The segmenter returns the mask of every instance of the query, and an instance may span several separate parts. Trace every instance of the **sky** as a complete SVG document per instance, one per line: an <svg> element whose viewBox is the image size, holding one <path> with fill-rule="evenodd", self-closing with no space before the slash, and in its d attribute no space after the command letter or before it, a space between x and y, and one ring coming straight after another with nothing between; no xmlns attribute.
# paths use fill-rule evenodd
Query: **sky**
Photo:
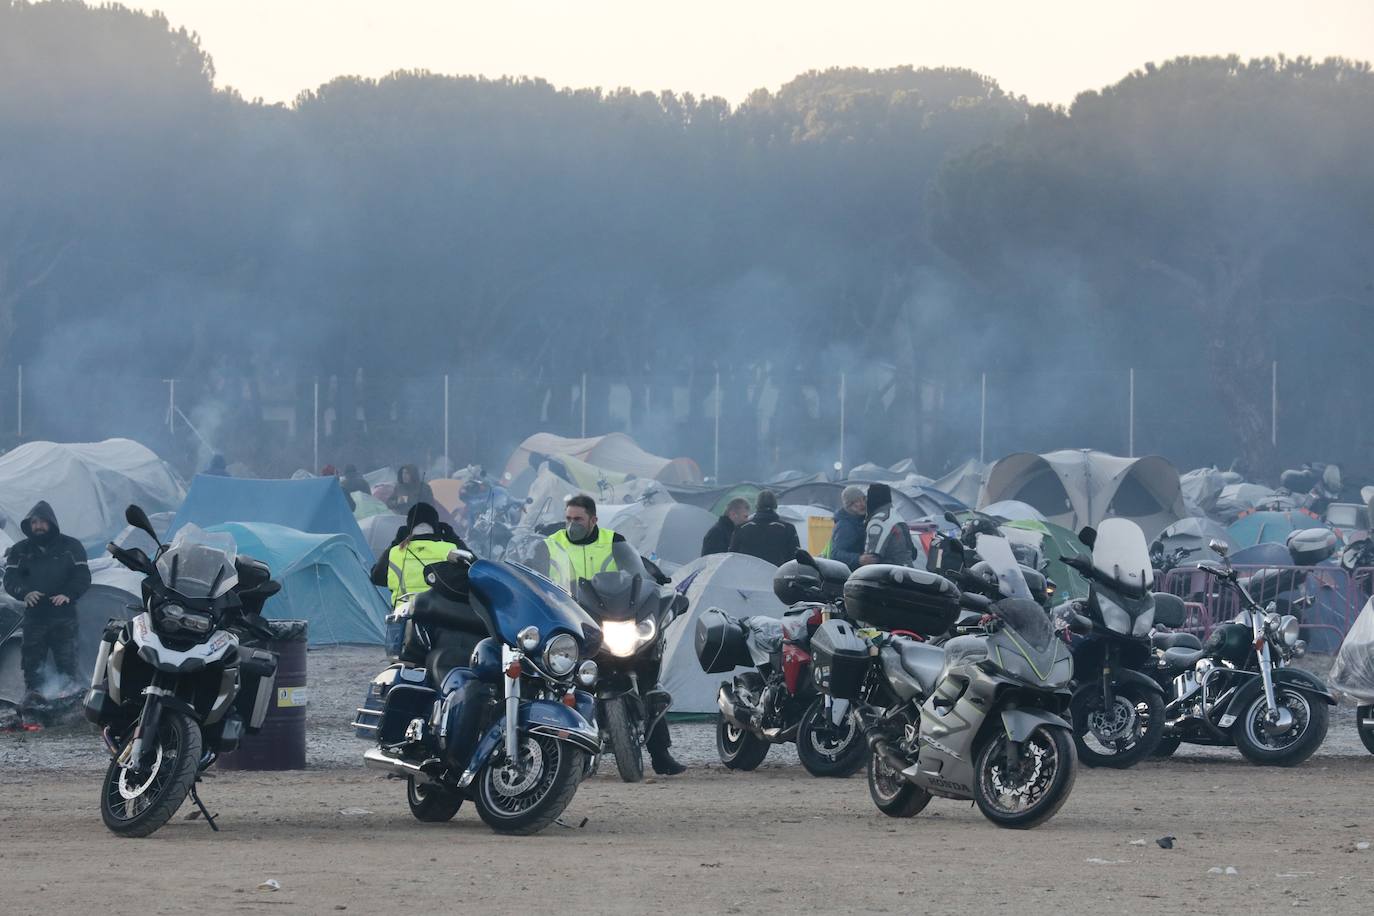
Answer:
<svg viewBox="0 0 1374 916"><path fill-rule="evenodd" d="M199 33L217 68L217 83L269 102L286 101L341 74L379 77L398 69L426 69L437 73L542 77L559 86L688 91L738 102L756 88L775 89L799 73L836 66L961 66L994 77L1006 90L1038 102L1069 104L1080 90L1103 88L1144 64L1183 55L1238 54L1244 57L1275 55L1374 59L1374 0L966 0L962 2L923 0L754 0L669 2L659 0L158 0L124 0L128 6L164 12L172 24Z"/></svg>

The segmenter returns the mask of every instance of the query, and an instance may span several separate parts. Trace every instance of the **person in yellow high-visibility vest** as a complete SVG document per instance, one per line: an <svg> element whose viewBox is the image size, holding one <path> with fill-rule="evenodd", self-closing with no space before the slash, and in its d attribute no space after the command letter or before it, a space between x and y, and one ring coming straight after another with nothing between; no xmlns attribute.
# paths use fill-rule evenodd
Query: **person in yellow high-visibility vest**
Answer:
<svg viewBox="0 0 1374 916"><path fill-rule="evenodd" d="M404 596L426 591L430 587L424 577L425 567L433 563L443 562L454 548L468 550L467 546L449 524L441 522L437 511L431 504L421 502L413 505L407 515L406 524L398 530L392 546L380 556L372 571L371 577L374 584L386 587L391 591L391 601L393 608Z"/></svg>

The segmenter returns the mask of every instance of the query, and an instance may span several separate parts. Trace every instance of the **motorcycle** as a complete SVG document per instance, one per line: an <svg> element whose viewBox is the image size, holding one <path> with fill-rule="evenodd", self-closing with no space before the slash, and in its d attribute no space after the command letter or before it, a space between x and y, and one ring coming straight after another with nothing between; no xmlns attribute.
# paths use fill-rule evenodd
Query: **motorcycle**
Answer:
<svg viewBox="0 0 1374 916"><path fill-rule="evenodd" d="M641 690L638 672L649 666L656 669L662 658L665 628L674 619L685 599L649 580L623 571L597 573L592 579L579 579L574 590L577 602L602 628L601 648L595 658L600 674L596 692L596 719L601 729L601 747L612 751L620 777L626 782L640 782L644 775L642 750L645 740L670 709L672 697L663 689Z"/></svg>
<svg viewBox="0 0 1374 916"><path fill-rule="evenodd" d="M364 752L364 765L407 781L407 803L415 819L427 822L448 821L470 799L482 820L499 834L535 834L553 823L571 801L593 755L601 749L591 689L599 677L594 655L601 645L601 629L564 591L540 575L517 565L478 559L466 551L454 550L446 562L431 564L425 574L430 590L401 603L389 621L389 638L398 661L375 680L355 727L375 737L376 746Z"/></svg>
<svg viewBox="0 0 1374 916"><path fill-rule="evenodd" d="M1190 634L1157 635L1154 639L1157 656L1156 678L1171 698L1165 708L1165 731L1155 755L1169 756L1184 742L1215 746L1235 746L1252 764L1294 766L1309 758L1325 739L1334 698L1320 678L1288 664L1306 651L1297 616L1277 613L1275 601L1281 589L1294 585L1290 574L1278 569L1266 569L1242 579L1230 565L1227 545L1213 540L1209 546L1222 562L1201 561L1197 568L1240 599L1241 611L1232 621L1215 627L1204 644Z"/></svg>
<svg viewBox="0 0 1374 916"><path fill-rule="evenodd" d="M1347 697L1356 701L1356 729L1361 742L1370 753L1374 753L1374 597L1371 597L1364 605L1354 624L1343 640L1329 675L1330 684ZM1342 553L1340 564L1348 576L1355 576L1358 570L1367 570L1374 565L1374 540L1363 538L1348 545Z"/></svg>
<svg viewBox="0 0 1374 916"><path fill-rule="evenodd" d="M798 558L781 565L773 580L774 593L790 608L781 620L761 615L738 619L711 608L698 619L694 642L699 661L705 673L728 673L739 667L751 668L721 684L717 699L721 715L717 728L717 750L722 763L731 770L754 771L766 758L772 745L795 742L802 766L815 777L848 777L862 768L867 752L857 724L849 714L847 701L834 702L816 688L810 645L811 636L827 619L842 618L843 584L851 572L845 564L798 551Z"/></svg>
<svg viewBox="0 0 1374 916"><path fill-rule="evenodd" d="M84 705L84 715L102 729L102 737L111 758L103 780L100 804L102 819L109 830L120 836L145 837L166 824L189 795L213 831L219 828L197 794L196 783L220 753L236 749L244 733L256 733L262 725L274 693L277 658L272 652L243 643L243 635L271 640L273 633L259 615L265 601L280 589L265 564L238 554L233 538L186 525L168 546L161 543L142 508L130 505L126 512L126 522L147 533L159 547L152 559L141 549L107 545L111 555L127 568L144 576L142 608L129 621L111 620L105 627Z"/></svg>
<svg viewBox="0 0 1374 916"><path fill-rule="evenodd" d="M1183 624L1183 603L1176 595L1152 594L1153 572L1143 532L1133 521L1117 518L1104 520L1097 531L1086 527L1079 537L1092 551L1091 557L1069 557L1065 562L1089 580L1088 598L1061 605L1060 615L1076 620L1081 637L1073 640L1073 665L1076 688L1070 705L1078 759L1086 765L1127 768L1153 754L1163 734L1165 693L1154 677L1154 649L1151 636L1159 605L1168 604L1167 618L1177 626Z"/></svg>
<svg viewBox="0 0 1374 916"><path fill-rule="evenodd" d="M818 668L829 670L829 690L835 697L853 700L871 751L867 772L871 799L881 812L892 817L911 817L925 808L933 796L975 801L983 815L1000 827L1032 828L1051 818L1068 799L1076 773L1071 724L1063 717L1069 707L1072 661L1066 645L1055 635L1044 608L1033 598L1009 546L1000 538L980 533L976 552L996 573L1005 596L995 600L959 590L950 580L930 571L887 566L864 567L845 586L845 605L852 616L879 629L869 635L840 620L823 624L813 640ZM958 635L940 647L894 631L903 630L924 637L946 631L962 609L979 611L978 622L957 626Z"/></svg>

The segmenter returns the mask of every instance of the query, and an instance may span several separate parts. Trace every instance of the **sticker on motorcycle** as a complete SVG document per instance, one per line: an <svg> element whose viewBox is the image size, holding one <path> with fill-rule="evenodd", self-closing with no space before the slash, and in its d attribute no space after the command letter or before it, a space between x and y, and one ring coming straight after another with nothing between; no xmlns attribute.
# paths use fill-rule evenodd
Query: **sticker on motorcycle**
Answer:
<svg viewBox="0 0 1374 916"><path fill-rule="evenodd" d="M307 705L307 687L279 687L277 691L277 708L286 708L302 707Z"/></svg>

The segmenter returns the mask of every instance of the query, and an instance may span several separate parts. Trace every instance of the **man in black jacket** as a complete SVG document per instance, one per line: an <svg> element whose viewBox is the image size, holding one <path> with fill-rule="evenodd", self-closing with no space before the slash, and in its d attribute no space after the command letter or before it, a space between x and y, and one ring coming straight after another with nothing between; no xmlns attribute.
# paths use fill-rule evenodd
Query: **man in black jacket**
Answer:
<svg viewBox="0 0 1374 916"><path fill-rule="evenodd" d="M725 512L703 538L701 556L729 552L732 537L737 528L748 520L750 511L748 500L742 497L737 497L728 503Z"/></svg>
<svg viewBox="0 0 1374 916"><path fill-rule="evenodd" d="M85 550L78 540L61 534L53 509L44 501L39 501L20 524L26 538L14 544L6 554L3 587L7 593L25 604L21 660L26 686L31 693L39 686L39 672L50 650L59 673L73 679L78 677L75 642L77 625L76 602L89 588L91 581Z"/></svg>
<svg viewBox="0 0 1374 916"><path fill-rule="evenodd" d="M777 495L771 491L764 490L758 495L756 511L753 516L736 530L731 539L730 552L752 555L778 566L794 558L800 545L795 527L781 520L777 511Z"/></svg>

